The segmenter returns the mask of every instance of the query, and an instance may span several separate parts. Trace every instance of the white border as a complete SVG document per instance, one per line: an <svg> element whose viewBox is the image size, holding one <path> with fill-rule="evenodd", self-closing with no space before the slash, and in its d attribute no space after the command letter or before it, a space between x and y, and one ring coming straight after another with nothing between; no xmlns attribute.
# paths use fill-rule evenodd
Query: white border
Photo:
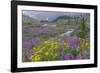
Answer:
<svg viewBox="0 0 100 73"><path fill-rule="evenodd" d="M18 17L17 21L18 19L17 23L18 22L17 34L18 34L17 38L18 36L18 41L17 45L18 43L17 47L18 45L17 51L18 49L17 56L17 60L18 68L33 67L49 66L53 66L64 65L70 65L85 64L93 64L94 62L94 10L90 9L84 9L70 8L65 8L51 7L44 7L40 6L42 7L38 6L27 6L19 5L18 8L18 13L17 11ZM86 13L90 13L90 37L91 35L90 39L91 43L90 41L90 49L91 47L90 52L90 59L88 60L75 60L61 61L52 61L46 62L48 61L40 62L30 62L22 63L22 10L37 10L41 11L39 10L44 11L53 11L68 12L77 12Z"/></svg>

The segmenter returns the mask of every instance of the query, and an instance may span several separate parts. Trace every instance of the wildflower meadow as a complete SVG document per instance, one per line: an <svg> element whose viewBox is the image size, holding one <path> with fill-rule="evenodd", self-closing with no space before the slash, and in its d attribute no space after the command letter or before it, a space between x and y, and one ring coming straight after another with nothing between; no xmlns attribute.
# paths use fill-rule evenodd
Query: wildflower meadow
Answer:
<svg viewBox="0 0 100 73"><path fill-rule="evenodd" d="M22 61L25 62L35 62L46 61L50 61L71 60L77 60L90 59L90 14L88 13L83 13L65 12L53 12L37 11L33 11L23 10L22 15Z"/></svg>

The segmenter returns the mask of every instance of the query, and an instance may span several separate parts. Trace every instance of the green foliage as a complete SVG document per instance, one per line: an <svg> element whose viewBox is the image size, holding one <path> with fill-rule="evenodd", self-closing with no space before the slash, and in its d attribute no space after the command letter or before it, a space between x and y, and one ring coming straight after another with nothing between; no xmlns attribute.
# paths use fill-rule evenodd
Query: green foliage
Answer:
<svg viewBox="0 0 100 73"><path fill-rule="evenodd" d="M80 21L79 32L78 31L77 35L82 38L86 38L87 36L88 29L86 21L86 19L87 18L83 17L82 18Z"/></svg>
<svg viewBox="0 0 100 73"><path fill-rule="evenodd" d="M78 52L81 53L79 52L83 52L87 50L88 51L90 47L90 41L88 39L84 39L78 48Z"/></svg>

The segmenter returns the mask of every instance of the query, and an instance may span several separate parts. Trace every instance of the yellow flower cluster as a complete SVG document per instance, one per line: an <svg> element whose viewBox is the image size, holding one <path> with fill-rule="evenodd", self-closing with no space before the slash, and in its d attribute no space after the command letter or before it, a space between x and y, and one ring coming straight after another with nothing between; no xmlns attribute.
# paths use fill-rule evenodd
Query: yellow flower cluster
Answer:
<svg viewBox="0 0 100 73"><path fill-rule="evenodd" d="M33 55L30 57L31 62L32 61L40 61L41 59L41 55L37 54Z"/></svg>
<svg viewBox="0 0 100 73"><path fill-rule="evenodd" d="M49 41L47 40L38 45L32 48L31 50L36 52L37 54L36 55L32 55L30 58L31 61L37 61L41 60L41 57L44 56L48 58L49 59L50 54L53 58L53 56L57 56L56 51L57 46L58 42L54 41Z"/></svg>
<svg viewBox="0 0 100 73"><path fill-rule="evenodd" d="M32 54L29 59L31 62L40 61L51 61L59 59L59 52L68 53L80 53L84 51L89 49L90 48L90 44L89 40L83 39L79 46L77 47L79 48L73 51L71 50L68 44L63 41L59 42L54 40L50 41L52 40L47 40L31 48L31 51L35 52L33 56Z"/></svg>

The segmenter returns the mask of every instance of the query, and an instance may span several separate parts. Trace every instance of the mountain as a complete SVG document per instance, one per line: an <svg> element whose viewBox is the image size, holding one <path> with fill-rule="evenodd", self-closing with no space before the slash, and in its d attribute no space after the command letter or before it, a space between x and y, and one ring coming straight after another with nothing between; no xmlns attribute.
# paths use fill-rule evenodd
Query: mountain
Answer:
<svg viewBox="0 0 100 73"><path fill-rule="evenodd" d="M61 12L57 11L59 12L54 11L56 12L52 11L40 11L28 10L24 10L23 13L23 15L26 15L39 21L43 21L48 19L48 21L52 21L61 16L71 17L75 16L73 17L78 17L82 14L84 13L69 12Z"/></svg>
<svg viewBox="0 0 100 73"><path fill-rule="evenodd" d="M22 21L23 25L40 25L40 22L37 20L26 15L22 15Z"/></svg>
<svg viewBox="0 0 100 73"><path fill-rule="evenodd" d="M77 19L81 16L60 16L58 17L54 20L51 22L56 22L61 19L65 19L63 20L68 19L73 19L77 18Z"/></svg>

